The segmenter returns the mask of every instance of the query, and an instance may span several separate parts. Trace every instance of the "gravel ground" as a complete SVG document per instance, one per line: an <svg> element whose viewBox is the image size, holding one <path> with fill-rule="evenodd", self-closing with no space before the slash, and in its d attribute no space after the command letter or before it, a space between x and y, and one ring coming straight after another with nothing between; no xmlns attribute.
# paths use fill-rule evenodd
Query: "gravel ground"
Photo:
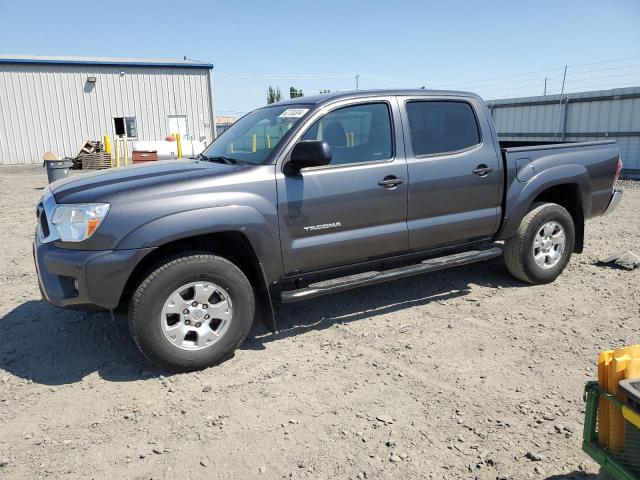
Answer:
<svg viewBox="0 0 640 480"><path fill-rule="evenodd" d="M584 383L596 375L595 361L598 350L639 342L640 270L629 271L596 265L597 257L628 248L640 254L640 184L626 183L626 195L615 214L588 222L585 253L574 257L564 274L552 285L528 286L510 278L501 260L440 272L278 308L279 334L273 335L257 324L235 357L220 366L197 373L169 375L148 365L132 344L124 317L58 310L40 299L31 253L34 207L46 181L41 169L5 168L0 170L0 361L0 478L271 478L596 479L597 466L580 450Z"/></svg>

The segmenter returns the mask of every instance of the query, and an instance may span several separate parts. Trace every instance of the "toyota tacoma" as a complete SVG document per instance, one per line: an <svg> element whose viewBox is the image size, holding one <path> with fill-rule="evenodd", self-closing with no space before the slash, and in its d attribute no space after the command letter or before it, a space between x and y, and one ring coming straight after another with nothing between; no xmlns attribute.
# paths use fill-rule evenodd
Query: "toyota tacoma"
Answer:
<svg viewBox="0 0 640 480"><path fill-rule="evenodd" d="M518 279L535 285L553 281L564 269L573 253L582 252L585 221L615 209L622 196L615 183L622 166L615 141L573 143L499 142L488 108L479 96L463 92L398 90L337 93L279 102L248 113L215 139L197 159L157 162L79 175L51 183L38 205L34 255L42 296L57 307L127 309L131 333L142 353L155 364L174 371L190 371L214 365L229 357L246 337L257 314L275 331L273 301L293 302L404 277L504 256L507 269Z"/></svg>

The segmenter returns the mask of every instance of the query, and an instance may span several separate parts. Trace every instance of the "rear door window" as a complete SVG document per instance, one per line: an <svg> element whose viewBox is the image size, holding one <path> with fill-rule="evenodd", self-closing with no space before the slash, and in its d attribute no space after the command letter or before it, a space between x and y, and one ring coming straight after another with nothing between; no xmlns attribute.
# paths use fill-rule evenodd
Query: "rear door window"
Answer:
<svg viewBox="0 0 640 480"><path fill-rule="evenodd" d="M415 156L442 154L460 151L478 145L481 141L475 114L470 104L462 101L411 101L406 104L412 147Z"/></svg>

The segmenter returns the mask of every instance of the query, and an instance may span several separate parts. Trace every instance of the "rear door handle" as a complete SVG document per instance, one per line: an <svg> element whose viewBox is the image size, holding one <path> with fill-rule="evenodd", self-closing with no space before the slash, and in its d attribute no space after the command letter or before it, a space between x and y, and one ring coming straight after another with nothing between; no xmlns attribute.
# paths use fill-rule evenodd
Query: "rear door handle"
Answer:
<svg viewBox="0 0 640 480"><path fill-rule="evenodd" d="M404 181L404 180L395 176L391 175L387 176L385 176L383 180L379 181L378 180L378 185L384 187L388 188L392 188L405 182Z"/></svg>
<svg viewBox="0 0 640 480"><path fill-rule="evenodd" d="M479 164L473 171L473 173L479 176L483 177L487 175L492 172L493 172L493 168L488 166L484 164Z"/></svg>

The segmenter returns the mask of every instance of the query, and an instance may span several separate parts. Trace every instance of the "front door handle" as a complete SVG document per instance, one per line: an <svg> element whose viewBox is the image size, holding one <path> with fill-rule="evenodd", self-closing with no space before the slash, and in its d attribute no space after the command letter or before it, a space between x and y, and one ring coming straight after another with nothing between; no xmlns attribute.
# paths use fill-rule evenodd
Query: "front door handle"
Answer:
<svg viewBox="0 0 640 480"><path fill-rule="evenodd" d="M388 188L392 188L404 183L404 180L395 176L391 175L390 175L383 177L383 180L379 181L377 185Z"/></svg>
<svg viewBox="0 0 640 480"><path fill-rule="evenodd" d="M479 164L473 171L473 173L479 176L483 177L487 175L492 172L493 172L493 168L488 166L485 164Z"/></svg>

